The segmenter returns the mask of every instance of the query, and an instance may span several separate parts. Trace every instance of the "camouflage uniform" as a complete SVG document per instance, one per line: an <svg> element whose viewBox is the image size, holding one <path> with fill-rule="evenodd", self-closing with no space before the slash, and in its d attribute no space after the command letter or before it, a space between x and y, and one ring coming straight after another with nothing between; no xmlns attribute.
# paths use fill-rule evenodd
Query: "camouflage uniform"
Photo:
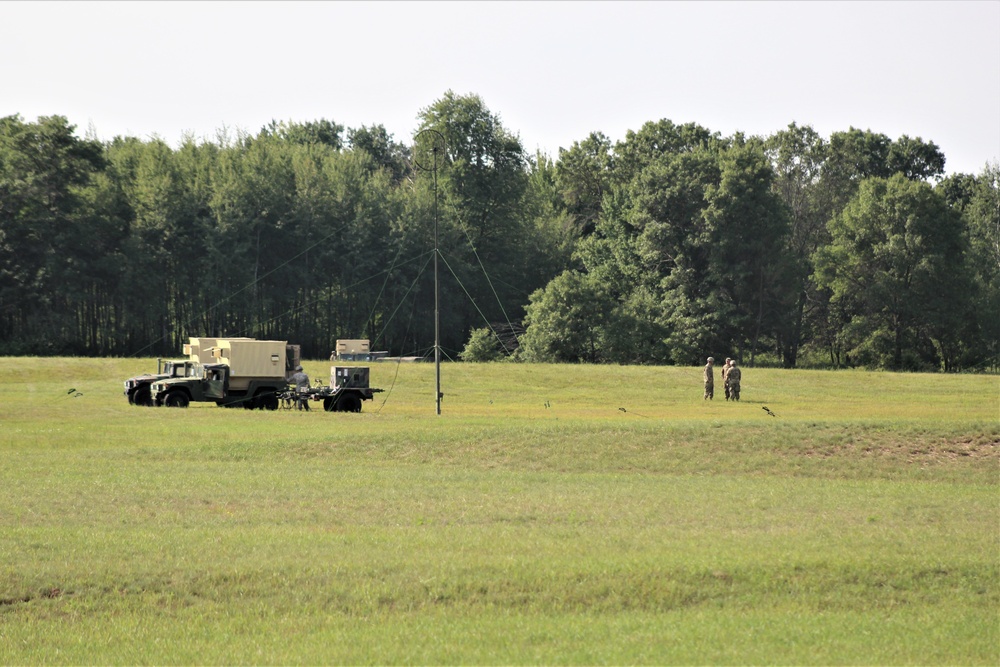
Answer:
<svg viewBox="0 0 1000 667"><path fill-rule="evenodd" d="M736 365L734 361L732 366L727 373L726 388L731 400L738 401L740 400L740 391L741 371Z"/></svg>
<svg viewBox="0 0 1000 667"><path fill-rule="evenodd" d="M296 391L296 409L309 411L310 409L308 402L308 398L305 393L309 388L310 381L308 375L303 371L301 365L296 368L297 372L291 377L291 382L295 383Z"/></svg>
<svg viewBox="0 0 1000 667"><path fill-rule="evenodd" d="M721 371L721 376L724 387L725 393L725 398L728 402L730 399L730 389L727 380L728 373L732 359L731 358L727 358L723 367Z"/></svg>
<svg viewBox="0 0 1000 667"><path fill-rule="evenodd" d="M704 399L709 400L713 399L714 395L714 373L713 369L714 359L710 357L704 369L704 384L705 388Z"/></svg>

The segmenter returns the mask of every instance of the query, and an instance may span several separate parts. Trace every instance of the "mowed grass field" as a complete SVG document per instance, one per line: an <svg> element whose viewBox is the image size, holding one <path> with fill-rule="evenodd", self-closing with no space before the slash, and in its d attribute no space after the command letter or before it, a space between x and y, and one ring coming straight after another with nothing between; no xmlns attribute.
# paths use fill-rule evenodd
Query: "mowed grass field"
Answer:
<svg viewBox="0 0 1000 667"><path fill-rule="evenodd" d="M743 401L702 401L701 368L493 364L442 365L442 415L435 415L433 364L371 364L372 385L386 389L359 414L228 409L205 403L182 409L131 407L122 396L122 379L156 368L155 359L0 358L0 664L591 664L1000 665L1000 377L743 369ZM329 379L330 362L307 362L310 377Z"/></svg>

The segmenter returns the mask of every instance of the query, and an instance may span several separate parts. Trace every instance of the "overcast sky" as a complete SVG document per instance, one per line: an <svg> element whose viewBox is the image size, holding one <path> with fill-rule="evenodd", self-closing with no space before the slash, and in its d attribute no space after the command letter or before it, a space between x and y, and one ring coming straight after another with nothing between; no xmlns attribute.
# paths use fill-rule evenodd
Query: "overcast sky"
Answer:
<svg viewBox="0 0 1000 667"><path fill-rule="evenodd" d="M176 147L185 133L212 140L223 127L255 133L269 121L330 119L349 128L382 123L397 141L411 142L419 112L446 93L477 94L531 152L539 149L553 156L597 130L616 141L650 121L695 122L720 133L772 134L793 122L814 127L824 137L852 126L898 138L903 134L935 142L946 155L948 173L979 173L987 162L1000 161L1000 1L892 2L481 2L11 2L0 2L0 116L19 114L29 122L43 115L65 115L82 136L90 130L103 140L117 135L158 136Z"/></svg>

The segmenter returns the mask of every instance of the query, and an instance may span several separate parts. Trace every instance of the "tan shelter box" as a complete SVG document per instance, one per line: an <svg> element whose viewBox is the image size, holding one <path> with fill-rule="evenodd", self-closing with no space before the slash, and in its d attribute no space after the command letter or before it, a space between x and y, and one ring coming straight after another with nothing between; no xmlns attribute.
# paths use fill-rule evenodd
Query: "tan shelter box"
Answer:
<svg viewBox="0 0 1000 667"><path fill-rule="evenodd" d="M335 360L350 361L367 361L371 359L370 348L370 343L368 339L337 339L337 348L331 356L331 361Z"/></svg>
<svg viewBox="0 0 1000 667"><path fill-rule="evenodd" d="M370 343L368 339L337 339L336 350L338 355L351 354L349 355L368 354L370 350Z"/></svg>
<svg viewBox="0 0 1000 667"><path fill-rule="evenodd" d="M218 345L212 350L215 361L229 365L231 378L247 377L266 378L284 378L286 366L286 341L266 341L243 339L225 339L218 341Z"/></svg>
<svg viewBox="0 0 1000 667"><path fill-rule="evenodd" d="M241 338L189 337L189 343L183 346L183 354L187 356L189 360L204 364L209 363L213 363L217 360L213 356L213 349L223 340L254 340L251 338Z"/></svg>

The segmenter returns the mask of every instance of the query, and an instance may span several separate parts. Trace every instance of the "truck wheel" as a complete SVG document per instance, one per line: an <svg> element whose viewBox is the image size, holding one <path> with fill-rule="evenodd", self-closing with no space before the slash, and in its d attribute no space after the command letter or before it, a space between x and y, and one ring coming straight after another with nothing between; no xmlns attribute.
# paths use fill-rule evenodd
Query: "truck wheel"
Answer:
<svg viewBox="0 0 1000 667"><path fill-rule="evenodd" d="M277 395L272 391L262 391L256 395L255 400L256 407L266 410L276 410L279 406L279 401Z"/></svg>
<svg viewBox="0 0 1000 667"><path fill-rule="evenodd" d="M338 400L336 410L344 412L361 412L361 400L353 393L342 395Z"/></svg>
<svg viewBox="0 0 1000 667"><path fill-rule="evenodd" d="M130 397L130 402L135 405L148 407L153 405L150 389L147 387L143 387L135 390Z"/></svg>
<svg viewBox="0 0 1000 667"><path fill-rule="evenodd" d="M329 412L337 410L335 398L326 398L323 403L324 407L324 410Z"/></svg>
<svg viewBox="0 0 1000 667"><path fill-rule="evenodd" d="M178 391L168 393L164 400L164 406L169 407L186 408L189 404L189 400L186 395Z"/></svg>

